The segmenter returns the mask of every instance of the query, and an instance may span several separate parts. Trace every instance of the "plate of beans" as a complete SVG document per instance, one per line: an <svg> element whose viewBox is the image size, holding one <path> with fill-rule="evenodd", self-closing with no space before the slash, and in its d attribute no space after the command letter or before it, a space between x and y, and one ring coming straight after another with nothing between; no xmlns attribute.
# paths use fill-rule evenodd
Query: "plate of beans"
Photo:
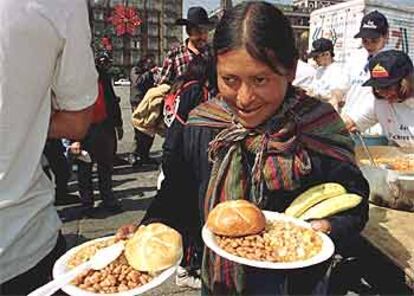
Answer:
<svg viewBox="0 0 414 296"><path fill-rule="evenodd" d="M237 263L263 269L298 269L318 264L327 260L333 255L335 249L334 244L330 238L324 233L315 231L311 228L310 224L304 221L276 212L262 211L266 218L266 225L265 230L258 234L239 237L233 237L217 235L211 232L205 224L202 230L202 237L207 247L221 257Z"/></svg>
<svg viewBox="0 0 414 296"><path fill-rule="evenodd" d="M69 285L61 289L70 296L95 296L100 295L129 296L138 295L148 291L158 286L175 273L176 265L170 268L155 274L137 271L129 265L123 253L117 259L101 270L88 270L73 280ZM53 276L56 277L66 272L80 264L90 259L99 249L107 247L115 243L115 237L111 236L93 240L72 248L56 261L53 270Z"/></svg>

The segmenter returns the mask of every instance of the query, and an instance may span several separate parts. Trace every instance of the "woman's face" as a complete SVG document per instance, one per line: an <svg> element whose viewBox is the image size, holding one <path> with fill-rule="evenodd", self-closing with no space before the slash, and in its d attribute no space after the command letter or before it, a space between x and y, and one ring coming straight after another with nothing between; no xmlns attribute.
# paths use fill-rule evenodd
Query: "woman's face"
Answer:
<svg viewBox="0 0 414 296"><path fill-rule="evenodd" d="M325 67L331 64L332 64L333 60L332 56L330 51L324 51L326 52L319 53L319 54L315 56L315 60L318 66Z"/></svg>
<svg viewBox="0 0 414 296"><path fill-rule="evenodd" d="M387 36L380 36L382 37L374 38L362 38L362 42L363 46L367 51L369 55L373 55L377 53L383 48L385 47L387 40Z"/></svg>
<svg viewBox="0 0 414 296"><path fill-rule="evenodd" d="M254 128L261 124L271 117L283 102L289 83L293 80L295 73L295 69L285 70L286 74L282 75L276 73L267 65L251 57L245 49L239 49L226 52L217 56L217 62L218 84L219 91L225 101L231 106L242 125L247 128Z"/></svg>
<svg viewBox="0 0 414 296"><path fill-rule="evenodd" d="M399 92L400 86L397 84L389 87L383 88L374 88L374 92L375 92L378 98L387 100L390 103L395 103L399 101L401 101Z"/></svg>

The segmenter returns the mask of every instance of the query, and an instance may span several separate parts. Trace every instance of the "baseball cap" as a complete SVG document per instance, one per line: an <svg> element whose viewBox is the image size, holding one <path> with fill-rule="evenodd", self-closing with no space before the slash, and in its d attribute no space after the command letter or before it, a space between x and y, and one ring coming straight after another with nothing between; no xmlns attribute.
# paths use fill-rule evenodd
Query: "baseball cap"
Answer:
<svg viewBox="0 0 414 296"><path fill-rule="evenodd" d="M359 33L354 36L354 38L367 38L374 39L386 34L388 31L389 26L386 17L381 13L376 10L369 13L362 18L361 24Z"/></svg>
<svg viewBox="0 0 414 296"><path fill-rule="evenodd" d="M395 50L387 50L379 53L371 59L368 66L371 78L364 83L363 86L371 86L375 88L385 88L397 83L406 76L414 71L413 64L409 56L405 53L401 51Z"/></svg>
<svg viewBox="0 0 414 296"><path fill-rule="evenodd" d="M319 38L312 43L312 49L310 53L309 54L310 57L314 57L319 54L323 52L329 51L333 52L334 47L332 41L328 39L324 38Z"/></svg>

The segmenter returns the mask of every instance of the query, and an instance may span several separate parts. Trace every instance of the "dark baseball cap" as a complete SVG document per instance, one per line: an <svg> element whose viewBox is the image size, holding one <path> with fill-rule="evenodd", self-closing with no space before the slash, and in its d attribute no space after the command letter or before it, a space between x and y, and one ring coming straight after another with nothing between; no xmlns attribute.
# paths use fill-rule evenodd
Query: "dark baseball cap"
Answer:
<svg viewBox="0 0 414 296"><path fill-rule="evenodd" d="M364 83L363 86L371 86L375 88L385 88L397 83L401 80L408 75L414 71L413 64L409 56L405 53L401 51L395 50L387 50L379 53L370 60L369 65L370 76L371 78Z"/></svg>
<svg viewBox="0 0 414 296"><path fill-rule="evenodd" d="M310 53L309 54L310 57L314 57L319 54L323 52L329 51L333 52L334 47L332 41L328 39L324 38L319 38L312 43L312 49Z"/></svg>
<svg viewBox="0 0 414 296"><path fill-rule="evenodd" d="M354 36L354 38L367 38L374 39L387 34L389 26L386 17L381 13L376 10L371 12L364 16L362 20L359 33Z"/></svg>

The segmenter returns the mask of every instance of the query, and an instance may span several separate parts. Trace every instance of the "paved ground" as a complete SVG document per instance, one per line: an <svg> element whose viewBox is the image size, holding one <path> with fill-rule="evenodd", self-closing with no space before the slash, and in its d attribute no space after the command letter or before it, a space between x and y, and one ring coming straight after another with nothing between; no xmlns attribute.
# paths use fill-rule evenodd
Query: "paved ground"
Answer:
<svg viewBox="0 0 414 296"><path fill-rule="evenodd" d="M121 202L125 211L119 214L113 215L107 212L99 211L88 217L81 215L79 199L77 193L76 178L71 182L69 187L71 192L68 198L65 200L58 201L58 207L59 213L63 221L63 232L68 244L68 248L79 244L88 240L113 234L121 225L136 221L142 218L152 198L155 194L158 171L158 167L145 167L137 169L132 167L127 161L128 155L133 149L134 145L133 140L133 130L130 124L129 88L125 87L117 87L116 92L121 97L125 134L123 140L119 143L118 152L120 158L124 160L117 163L115 167L113 179L114 192ZM145 295L199 295L199 292L189 289L180 289L174 283L172 278L156 289ZM162 139L156 138L151 153L153 157L161 157L161 151ZM96 203L100 203L98 191L95 191L96 195Z"/></svg>

